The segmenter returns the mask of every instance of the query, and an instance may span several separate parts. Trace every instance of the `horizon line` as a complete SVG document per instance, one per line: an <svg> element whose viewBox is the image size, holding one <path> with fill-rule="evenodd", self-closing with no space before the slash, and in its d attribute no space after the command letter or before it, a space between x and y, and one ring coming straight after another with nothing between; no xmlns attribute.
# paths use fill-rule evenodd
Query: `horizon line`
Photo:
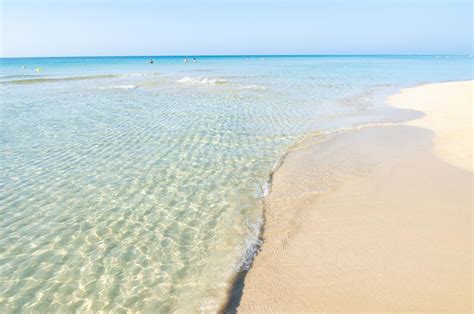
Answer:
<svg viewBox="0 0 474 314"><path fill-rule="evenodd" d="M368 53L366 54L339 54L334 54L214 54L192 54L184 55L186 54L168 55L93 55L77 55L55 56L0 56L0 59L22 59L45 58L126 58L153 57L157 58L190 57L334 57L341 56L339 57L358 56L362 57L365 56L470 56L473 54L453 54L439 53L417 54L409 53L389 54L391 53L383 54Z"/></svg>

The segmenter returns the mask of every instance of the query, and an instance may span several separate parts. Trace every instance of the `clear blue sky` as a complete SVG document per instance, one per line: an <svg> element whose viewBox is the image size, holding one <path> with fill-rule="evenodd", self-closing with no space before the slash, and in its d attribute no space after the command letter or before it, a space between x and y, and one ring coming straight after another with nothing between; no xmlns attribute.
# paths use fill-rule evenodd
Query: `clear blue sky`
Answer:
<svg viewBox="0 0 474 314"><path fill-rule="evenodd" d="M404 54L472 54L472 26L473 0L154 0L0 0L1 6L1 57L28 56L118 55L191 55L214 54Z"/></svg>

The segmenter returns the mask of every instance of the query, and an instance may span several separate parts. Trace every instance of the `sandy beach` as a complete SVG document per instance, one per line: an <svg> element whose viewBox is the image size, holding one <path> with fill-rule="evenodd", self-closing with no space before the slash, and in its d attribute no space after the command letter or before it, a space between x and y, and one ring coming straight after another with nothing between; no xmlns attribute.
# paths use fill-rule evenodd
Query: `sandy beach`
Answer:
<svg viewBox="0 0 474 314"><path fill-rule="evenodd" d="M455 82L425 85L421 87L404 89L400 94L394 95L388 99L389 104L395 107L412 109L426 113L424 117L405 123L407 124L429 129L434 132L433 149L435 154L442 159L458 167L468 170L473 171L472 144L473 139L472 134L472 121L474 120L473 99L474 87L472 81Z"/></svg>
<svg viewBox="0 0 474 314"><path fill-rule="evenodd" d="M290 152L281 168L274 174L272 192L265 200L265 217L264 244L247 275L238 311L242 313L286 312L383 311L423 311L472 312L472 206L473 184L472 161L472 112L474 81L425 85L404 90L388 99L391 106L422 111L425 115L420 119L397 125L365 128L326 136L310 138Z"/></svg>

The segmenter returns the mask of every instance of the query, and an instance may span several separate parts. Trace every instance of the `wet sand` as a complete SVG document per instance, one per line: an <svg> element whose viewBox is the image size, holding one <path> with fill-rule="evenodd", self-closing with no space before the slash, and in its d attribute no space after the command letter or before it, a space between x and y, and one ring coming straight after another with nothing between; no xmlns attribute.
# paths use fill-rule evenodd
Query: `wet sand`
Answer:
<svg viewBox="0 0 474 314"><path fill-rule="evenodd" d="M391 104L406 108L426 100L425 117L414 123L424 123L422 127L405 124L348 131L327 137L314 137L307 140L289 154L280 169L274 174L272 192L265 200L265 219L264 244L247 275L238 311L244 313L282 312L387 311L427 311L470 312L472 308L472 214L473 173L466 168L465 157L459 158L446 157L441 151L450 152L451 141L445 139L451 125L462 125L452 118L446 120L443 128L438 122L430 124L430 115L441 116L442 105L428 106L429 99L438 90L435 98L438 104L449 104L448 113L454 110L463 111L457 117L472 116L472 96L465 96L473 82L459 82L428 85L405 90L401 94L390 98ZM455 142L458 157L472 151L471 133ZM472 119L467 128L472 131Z"/></svg>

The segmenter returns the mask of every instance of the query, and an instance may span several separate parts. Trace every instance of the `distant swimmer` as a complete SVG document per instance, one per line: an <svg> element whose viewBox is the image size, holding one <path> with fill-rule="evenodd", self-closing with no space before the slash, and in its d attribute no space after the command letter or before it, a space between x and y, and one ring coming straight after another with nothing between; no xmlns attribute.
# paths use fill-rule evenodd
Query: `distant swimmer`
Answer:
<svg viewBox="0 0 474 314"><path fill-rule="evenodd" d="M149 63L152 64L154 63L153 59L150 59Z"/></svg>
<svg viewBox="0 0 474 314"><path fill-rule="evenodd" d="M188 61L187 57L185 57L184 62L187 63L188 63Z"/></svg>
<svg viewBox="0 0 474 314"><path fill-rule="evenodd" d="M22 69L26 69L26 66L22 66Z"/></svg>
<svg viewBox="0 0 474 314"><path fill-rule="evenodd" d="M37 67L39 68L36 68L36 72L41 72L41 68Z"/></svg>
<svg viewBox="0 0 474 314"><path fill-rule="evenodd" d="M195 62L197 61L195 57L193 59L193 63L197 63Z"/></svg>

